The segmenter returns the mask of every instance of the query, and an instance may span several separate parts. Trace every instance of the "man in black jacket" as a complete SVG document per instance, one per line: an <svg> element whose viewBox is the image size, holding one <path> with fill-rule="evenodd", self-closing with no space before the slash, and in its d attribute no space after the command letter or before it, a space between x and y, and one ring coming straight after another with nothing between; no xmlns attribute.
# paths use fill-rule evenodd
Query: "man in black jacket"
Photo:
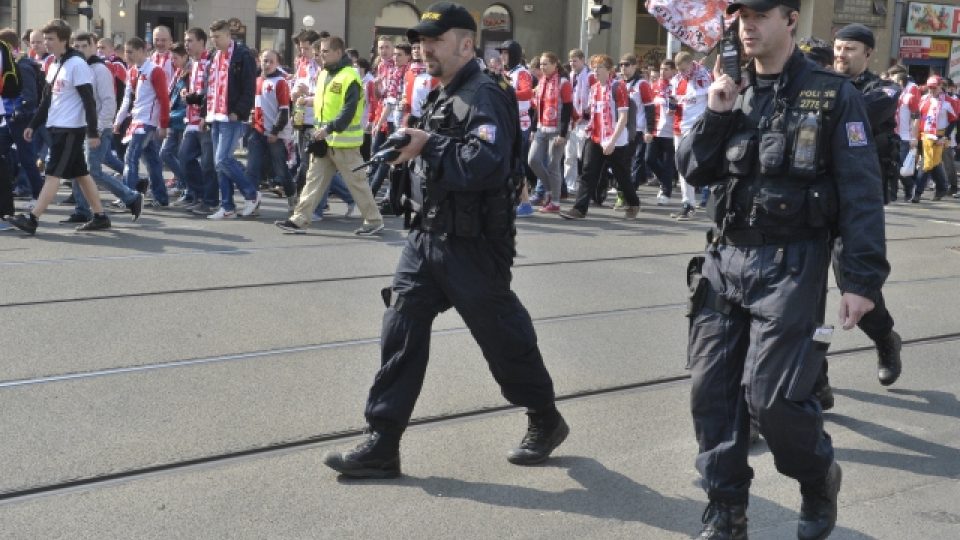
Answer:
<svg viewBox="0 0 960 540"><path fill-rule="evenodd" d="M233 199L235 185L244 196L245 204L239 215L245 217L255 215L261 201L259 190L247 178L243 166L232 156L236 145L243 133L243 123L247 121L254 105L257 64L248 48L232 39L227 20L217 20L210 27L210 36L217 50L211 62L209 83L207 95L206 122L210 127L215 156L214 161L220 184L221 208L207 218L217 220L236 218L238 214Z"/></svg>
<svg viewBox="0 0 960 540"><path fill-rule="evenodd" d="M28 194L30 199L36 200L43 185L43 179L38 170L36 152L33 144L26 143L21 135L36 112L40 97L39 89L43 86L42 73L38 64L27 55L15 50L19 39L15 30L7 28L0 31L0 50L2 50L4 68L2 94L6 127L0 127L0 154L11 161L11 165L18 164L21 174L14 177L26 180L26 190L21 186L21 193ZM17 150L11 150L14 144Z"/></svg>

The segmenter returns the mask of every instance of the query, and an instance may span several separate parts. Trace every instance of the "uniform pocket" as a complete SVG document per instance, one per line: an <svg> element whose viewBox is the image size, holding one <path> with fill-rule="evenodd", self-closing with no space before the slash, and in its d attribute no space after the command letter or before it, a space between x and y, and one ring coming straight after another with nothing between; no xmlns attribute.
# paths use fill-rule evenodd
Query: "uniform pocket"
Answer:
<svg viewBox="0 0 960 540"><path fill-rule="evenodd" d="M774 225L803 227L807 222L806 217L800 213L805 208L807 195L806 190L791 188L783 188L763 187L756 196L755 200L756 206L762 213L766 222L759 225Z"/></svg>
<svg viewBox="0 0 960 540"><path fill-rule="evenodd" d="M729 174L740 177L746 177L751 173L755 159L757 144L755 134L751 132L736 134L731 138L727 145L725 152L726 170Z"/></svg>

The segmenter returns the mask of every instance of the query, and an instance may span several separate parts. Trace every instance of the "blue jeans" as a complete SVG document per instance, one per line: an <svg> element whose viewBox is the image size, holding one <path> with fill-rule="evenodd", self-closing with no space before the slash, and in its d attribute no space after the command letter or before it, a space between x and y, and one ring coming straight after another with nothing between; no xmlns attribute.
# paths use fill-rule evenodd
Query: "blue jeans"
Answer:
<svg viewBox="0 0 960 540"><path fill-rule="evenodd" d="M86 157L90 175L97 184L106 188L115 196L128 206L137 200L140 195L137 191L124 184L121 178L113 174L108 173L103 170L106 155L112 155L112 129L101 130L100 137L100 145L94 149L86 147ZM73 194L76 200L75 213L91 218L92 214L89 203L85 198L77 182L73 182Z"/></svg>
<svg viewBox="0 0 960 540"><path fill-rule="evenodd" d="M15 120L9 121L6 127L0 129L0 150L4 155L11 154L19 165L19 169L25 176L28 183L28 187L33 199L38 197L44 181L40 174L36 164L37 156L34 150L34 145L23 140L23 130L29 126L30 118L19 117ZM16 145L16 152L11 151L13 145Z"/></svg>
<svg viewBox="0 0 960 540"><path fill-rule="evenodd" d="M156 202L163 205L169 204L169 200L162 175L162 165L159 153L159 141L157 137L157 128L153 126L143 126L144 133L134 134L129 142L125 156L124 176L126 185L134 190L139 179L139 164L142 157L147 168L151 191Z"/></svg>
<svg viewBox="0 0 960 540"><path fill-rule="evenodd" d="M163 141L160 152L161 161L172 173L180 188L184 188L186 184L183 175L183 170L178 157L179 149L184 134L184 130L168 129L167 137ZM192 198L192 193L187 193L188 198Z"/></svg>
<svg viewBox="0 0 960 540"><path fill-rule="evenodd" d="M314 215L323 216L324 210L327 204L329 196L332 193L349 205L356 203L340 173L338 171L332 178L329 189L324 194L314 211Z"/></svg>
<svg viewBox="0 0 960 540"><path fill-rule="evenodd" d="M283 139L279 139L272 143L268 141L267 137L255 130L251 130L248 136L247 147L248 151L247 170L248 181L255 186L259 186L262 180L266 162L269 162L273 175L282 186L286 197L296 196L296 185L286 163L287 159L286 143Z"/></svg>
<svg viewBox="0 0 960 540"><path fill-rule="evenodd" d="M219 186L214 161L214 155L210 131L186 131L183 136L179 150L178 158L184 173L184 180L187 186L187 190L194 195L195 200L200 200L209 207L214 208L219 205Z"/></svg>
<svg viewBox="0 0 960 540"><path fill-rule="evenodd" d="M243 124L239 122L228 122L216 121L211 124L211 134L214 151L214 161L219 181L221 201L221 207L229 212L236 209L233 199L235 185L246 200L255 200L257 196L257 187L249 183L243 167L239 161L233 157L233 153L239 140L243 134Z"/></svg>
<svg viewBox="0 0 960 540"><path fill-rule="evenodd" d="M655 174L660 182L662 191L664 196L670 197L672 194L675 170L675 150L672 138L662 137L654 137L653 141L646 145L646 164L649 170Z"/></svg>

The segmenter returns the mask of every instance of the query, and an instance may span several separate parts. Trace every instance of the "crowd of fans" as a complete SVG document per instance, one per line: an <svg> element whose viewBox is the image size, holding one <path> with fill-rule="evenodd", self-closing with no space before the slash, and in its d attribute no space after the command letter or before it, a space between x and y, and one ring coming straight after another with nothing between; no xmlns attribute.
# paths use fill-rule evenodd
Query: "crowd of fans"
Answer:
<svg viewBox="0 0 960 540"><path fill-rule="evenodd" d="M0 139L0 214L6 218L2 228L17 227L31 234L62 183L72 185L72 193L60 203L74 206L64 221L89 231L111 226L88 179L113 195L112 207L128 210L136 221L145 207L157 212L172 208L212 220L257 217L265 191L286 199L291 216L302 198L317 132L318 80L328 67L321 58L322 45L334 36L308 29L294 37L298 58L287 68L277 50L254 51L233 39L226 21L216 21L207 29L189 28L177 43L167 27L155 27L150 41L130 37L117 52L113 41L85 32L74 34L64 21L54 20L42 29L18 35L11 29L0 30L0 56L3 117ZM685 50L655 66L642 66L634 54L624 54L617 62L603 53L587 58L579 48L569 51L565 60L547 50L527 62L520 43L509 40L498 49L499 56L478 59L491 75L510 83L516 95L522 135L526 178L516 210L518 218L551 213L570 220L584 219L592 203L603 203L611 186L617 191L615 209L631 220L640 212L639 186L659 186L656 205L672 205L679 191L676 220L690 220L707 201L708 188L696 193L675 170L674 146L704 112L713 73ZM921 88L900 65L882 74L901 88L897 114L903 199L917 203L931 179L935 185L934 200L958 193L954 162L960 103L953 81L932 75ZM363 159L379 149L396 129L419 125L429 93L439 84L429 73L418 43L397 43L389 36L378 38L372 63L350 48L344 50L362 83ZM369 165L366 186L344 182L344 170L334 175L309 217L322 221L330 191L346 203L346 216L354 214L357 198L377 197L380 212L391 213L388 163ZM811 39L800 42L808 57L831 69L834 63L831 45ZM85 114L86 85L91 89L96 115ZM374 234L383 228L381 223L359 228L357 234ZM87 143L77 142L68 135L85 129ZM23 213L16 215L15 199Z"/></svg>

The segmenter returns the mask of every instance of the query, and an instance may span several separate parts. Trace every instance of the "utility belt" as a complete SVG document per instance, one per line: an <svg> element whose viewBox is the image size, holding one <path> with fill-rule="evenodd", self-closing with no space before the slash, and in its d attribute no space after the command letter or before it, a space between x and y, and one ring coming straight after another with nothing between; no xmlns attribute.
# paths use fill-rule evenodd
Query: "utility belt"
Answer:
<svg viewBox="0 0 960 540"><path fill-rule="evenodd" d="M422 231L463 238L478 238L483 237L493 239L510 237L513 233L514 209L510 195L496 191L488 191L477 193L465 192L449 193L437 203L428 203L425 208L421 208L411 222L411 227Z"/></svg>
<svg viewBox="0 0 960 540"><path fill-rule="evenodd" d="M708 243L713 245L722 244L737 246L758 246L783 244L801 241L820 240L826 241L829 237L829 230L824 228L772 227L760 229L729 229L721 234L719 230L715 228L708 231L707 236Z"/></svg>

